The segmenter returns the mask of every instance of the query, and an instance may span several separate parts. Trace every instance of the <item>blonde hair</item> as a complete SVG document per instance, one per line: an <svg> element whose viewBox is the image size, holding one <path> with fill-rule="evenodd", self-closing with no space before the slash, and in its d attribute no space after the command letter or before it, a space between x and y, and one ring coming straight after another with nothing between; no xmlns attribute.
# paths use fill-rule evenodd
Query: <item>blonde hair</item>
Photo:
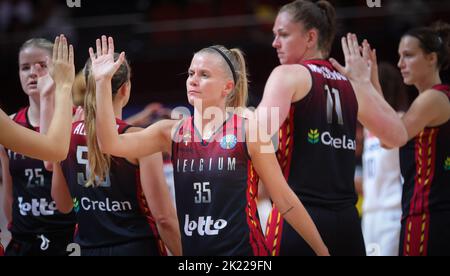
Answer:
<svg viewBox="0 0 450 276"><path fill-rule="evenodd" d="M31 48L37 48L42 49L48 52L49 56L52 57L53 51L53 46L54 44L48 40L43 38L32 38L23 43L21 47L20 48L19 52L21 52L26 49Z"/></svg>
<svg viewBox="0 0 450 276"><path fill-rule="evenodd" d="M84 102L85 121L85 126L88 150L88 159L90 171L90 175L88 177L88 181L85 186L87 187L92 186L96 187L100 184L97 180L103 181L109 172L111 161L111 156L103 153L101 151L97 141L96 128L96 83L91 71L92 64L90 58L85 66L84 71L86 82L86 92ZM128 62L126 61L121 65L112 78L112 93L114 97L123 85L130 80L130 68ZM114 59L117 60L120 54L114 53Z"/></svg>
<svg viewBox="0 0 450 276"><path fill-rule="evenodd" d="M241 50L236 48L228 49L221 45L215 45L201 50L196 53L205 53L214 54L220 56L223 60L223 66L228 67L225 71L230 73L229 77L234 80L235 84L234 88L232 92L227 98L226 107L231 107L235 108L242 107L246 107L248 99L248 76L246 64L244 54Z"/></svg>

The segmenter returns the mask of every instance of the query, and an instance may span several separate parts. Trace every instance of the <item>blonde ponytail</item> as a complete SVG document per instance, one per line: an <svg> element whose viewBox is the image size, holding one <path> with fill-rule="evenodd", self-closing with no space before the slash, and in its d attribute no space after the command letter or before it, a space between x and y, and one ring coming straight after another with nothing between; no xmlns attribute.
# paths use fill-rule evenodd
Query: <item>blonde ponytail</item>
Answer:
<svg viewBox="0 0 450 276"><path fill-rule="evenodd" d="M111 164L111 155L103 154L97 142L96 127L96 83L91 71L91 60L87 61L85 68L86 88L86 92L84 100L85 124L86 136L88 151L88 160L90 172L86 186L87 187L91 186L96 187L108 176ZM129 64L126 60L119 68L114 75L112 79L112 93L114 97L123 85L130 80L130 69ZM114 55L115 61L120 56L116 52Z"/></svg>
<svg viewBox="0 0 450 276"><path fill-rule="evenodd" d="M87 183L84 185L87 187L93 186L97 188L99 181L96 181L96 177L101 181L105 179L108 172L109 172L111 160L110 156L102 153L97 142L96 127L96 82L91 73L88 77L84 103L85 121L84 119L88 152L88 160L90 172Z"/></svg>
<svg viewBox="0 0 450 276"><path fill-rule="evenodd" d="M248 98L248 76L245 58L243 53L240 49L234 48L230 50L230 51L234 58L232 59L235 64L237 79L233 93L231 93L227 100L227 107L235 107L233 108L243 107L243 108L247 106Z"/></svg>

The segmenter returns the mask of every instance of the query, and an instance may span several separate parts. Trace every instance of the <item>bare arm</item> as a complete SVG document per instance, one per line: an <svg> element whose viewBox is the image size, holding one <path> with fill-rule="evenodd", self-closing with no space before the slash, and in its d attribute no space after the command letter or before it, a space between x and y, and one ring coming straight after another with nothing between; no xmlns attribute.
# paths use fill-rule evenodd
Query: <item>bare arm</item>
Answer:
<svg viewBox="0 0 450 276"><path fill-rule="evenodd" d="M266 124L268 132L271 136L275 134L286 119L290 110L291 104L304 98L312 87L312 79L310 73L304 66L298 65L281 65L274 69L267 82L265 88L263 98L256 111L259 120L259 124ZM278 116L274 116L276 115L275 109L278 109ZM273 122L274 119L278 121Z"/></svg>
<svg viewBox="0 0 450 276"><path fill-rule="evenodd" d="M161 153L157 153L153 155L139 159L141 183L149 206L157 225L159 233L163 241L174 256L181 256L182 252L181 237L177 215L175 208L172 202L163 171L163 163Z"/></svg>
<svg viewBox="0 0 450 276"><path fill-rule="evenodd" d="M450 118L450 102L447 96L440 92L432 90L428 90L420 94L413 103L407 113L402 118L408 134L408 140L409 140L417 136L421 131L427 127L433 127L441 125L447 122Z"/></svg>
<svg viewBox="0 0 450 276"><path fill-rule="evenodd" d="M71 212L73 208L73 203L71 195L65 178L62 171L61 165L58 163L53 163L53 171L52 180L51 195L56 204L57 209L62 213L67 214Z"/></svg>
<svg viewBox="0 0 450 276"><path fill-rule="evenodd" d="M114 43L112 38L108 39L104 36L96 41L97 47L97 57L95 56L92 48L89 49L92 62L92 70L96 83L96 99L97 115L96 119L97 137L99 146L103 152L119 157L132 158L137 158L163 151L167 152L171 152L170 133L172 126L177 122L168 120L159 122L149 127L142 131L133 133L128 133L120 135L117 132L115 118L112 105L112 96L111 79L124 60L125 54L122 52L118 60L114 63Z"/></svg>
<svg viewBox="0 0 450 276"><path fill-rule="evenodd" d="M330 255L329 254L328 250L321 237L315 225L310 216L299 199L289 186L284 177L278 163L274 153L262 153L261 148L263 144L259 142L248 143L252 162L271 198L286 220L311 247L317 255L324 256ZM263 146L267 147L268 143Z"/></svg>
<svg viewBox="0 0 450 276"><path fill-rule="evenodd" d="M67 40L62 36L55 40L53 59L55 68L53 78L56 84L55 101L55 115L53 118L47 134L45 135L38 133L20 126L12 121L3 111L0 111L0 128L3 132L0 136L0 144L14 151L40 160L59 161L65 159L69 148L71 124L71 89L74 77L73 52L73 46L67 46Z"/></svg>
<svg viewBox="0 0 450 276"><path fill-rule="evenodd" d="M47 133L52 118L54 113L55 96L54 92L55 89L53 80L48 72L47 74L39 76L38 81L38 89L40 92L40 123L39 125L40 133L45 134ZM44 161L45 168L49 171L53 170L52 166L53 164L52 162ZM35 65L39 67L41 65ZM49 66L49 64L46 65Z"/></svg>
<svg viewBox="0 0 450 276"><path fill-rule="evenodd" d="M361 55L356 35L349 34L346 38L342 38L342 45L346 62L346 67L341 66L335 59L330 60L335 68L349 79L352 85L356 95L359 107L358 116L359 121L385 144L389 147L400 147L407 143L407 133L403 123L397 114L382 97L371 82L371 62L367 63Z"/></svg>
<svg viewBox="0 0 450 276"><path fill-rule="evenodd" d="M3 188L3 210L8 223L12 221L12 214L13 194L13 187L12 178L10 174L9 167L9 159L7 155L6 151L3 146L0 145L0 158L2 169L2 178L4 187Z"/></svg>

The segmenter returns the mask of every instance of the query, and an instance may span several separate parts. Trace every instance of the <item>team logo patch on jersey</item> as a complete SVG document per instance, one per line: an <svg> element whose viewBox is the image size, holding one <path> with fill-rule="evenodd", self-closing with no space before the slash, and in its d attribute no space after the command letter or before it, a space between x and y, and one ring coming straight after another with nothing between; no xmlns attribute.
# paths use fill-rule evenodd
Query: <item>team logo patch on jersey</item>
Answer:
<svg viewBox="0 0 450 276"><path fill-rule="evenodd" d="M75 198L73 198L73 208L76 213L78 213L80 209L80 205L78 200Z"/></svg>
<svg viewBox="0 0 450 276"><path fill-rule="evenodd" d="M311 144L315 144L319 143L319 138L320 134L318 130L318 129L313 130L311 129L308 134L308 142Z"/></svg>
<svg viewBox="0 0 450 276"><path fill-rule="evenodd" d="M445 162L444 168L446 171L450 171L450 157L447 157L447 160Z"/></svg>
<svg viewBox="0 0 450 276"><path fill-rule="evenodd" d="M237 144L237 137L234 135L228 135L224 137L223 137L220 143L221 148L225 150L230 150L235 148Z"/></svg>

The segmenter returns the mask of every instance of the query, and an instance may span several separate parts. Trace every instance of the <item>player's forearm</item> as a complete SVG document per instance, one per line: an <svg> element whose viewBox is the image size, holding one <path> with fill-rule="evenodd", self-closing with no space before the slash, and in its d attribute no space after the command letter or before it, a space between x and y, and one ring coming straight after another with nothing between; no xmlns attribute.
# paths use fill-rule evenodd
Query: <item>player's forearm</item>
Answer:
<svg viewBox="0 0 450 276"><path fill-rule="evenodd" d="M59 163L53 163L54 173L53 171L52 180L51 195L56 204L57 209L62 213L70 213L73 208L73 202L63 174Z"/></svg>
<svg viewBox="0 0 450 276"><path fill-rule="evenodd" d="M65 160L69 149L71 127L72 105L71 90L71 86L67 85L56 85L55 104L54 113L51 120L51 123L48 129L47 137L50 143L49 148L49 154L50 156L46 159L50 161L60 161Z"/></svg>
<svg viewBox="0 0 450 276"><path fill-rule="evenodd" d="M352 83L358 100L359 109L358 116L362 124L367 128L385 144L390 147L400 147L407 143L408 137L406 129L401 119L391 106L389 105L370 83L364 82L359 83Z"/></svg>
<svg viewBox="0 0 450 276"><path fill-rule="evenodd" d="M117 131L114 113L112 105L112 94L111 79L106 78L96 81L96 103L97 111L96 118L97 138L100 149L105 153L112 154L114 155L114 151L119 145L119 136Z"/></svg>
<svg viewBox="0 0 450 276"><path fill-rule="evenodd" d="M42 93L40 96L40 133L45 134L47 133L54 113L55 98L54 93L50 93L43 95ZM52 166L53 162L44 161L45 167L48 171L52 171L53 170Z"/></svg>
<svg viewBox="0 0 450 276"><path fill-rule="evenodd" d="M181 256L182 254L181 236L180 233L178 220L175 214L175 217L172 216L166 219L162 220L157 220L157 224L158 230L162 240L174 256Z"/></svg>
<svg viewBox="0 0 450 276"><path fill-rule="evenodd" d="M318 256L328 256L329 254L328 249L324 243L315 225L307 211L296 195L290 189L285 191L284 191L283 195L277 196L273 199L275 204L282 214L284 218L310 246Z"/></svg>

